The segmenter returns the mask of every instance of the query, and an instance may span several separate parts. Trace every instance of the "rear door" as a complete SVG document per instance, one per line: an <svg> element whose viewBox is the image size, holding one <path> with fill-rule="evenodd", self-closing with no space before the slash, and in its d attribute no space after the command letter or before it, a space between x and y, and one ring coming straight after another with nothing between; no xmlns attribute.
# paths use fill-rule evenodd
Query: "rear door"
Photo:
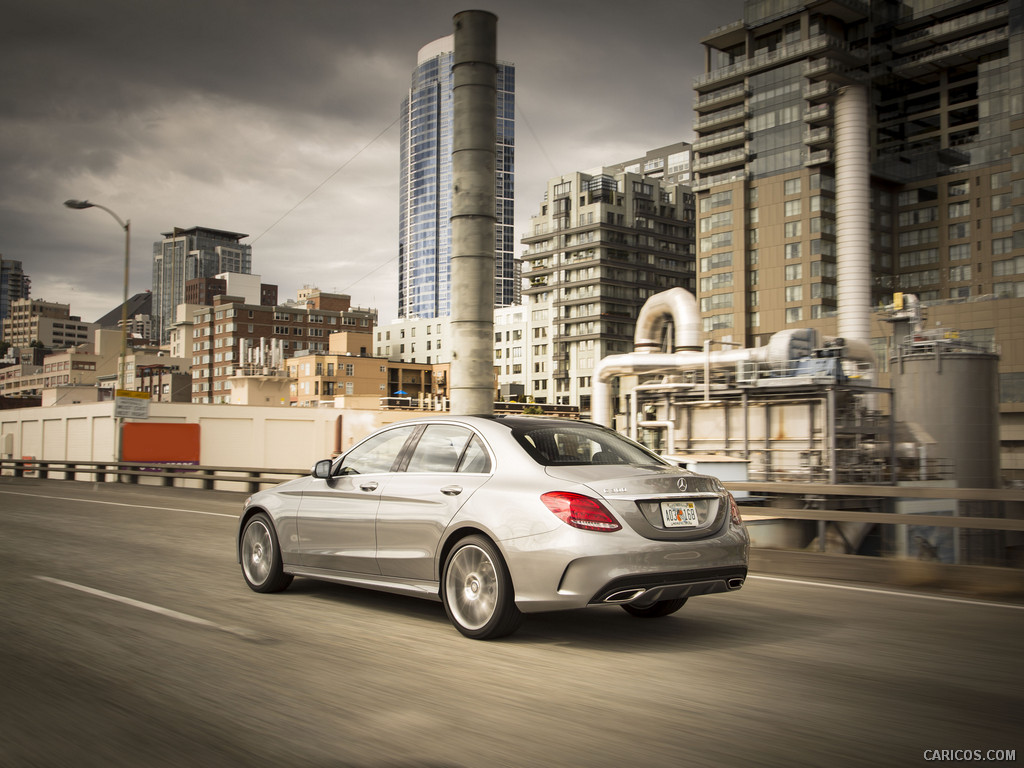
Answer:
<svg viewBox="0 0 1024 768"><path fill-rule="evenodd" d="M403 471L390 476L381 496L376 528L378 566L382 575L427 581L436 580L434 561L441 537L449 522L475 491L490 478L493 462L481 438L465 426L452 424L430 424L419 438Z"/></svg>

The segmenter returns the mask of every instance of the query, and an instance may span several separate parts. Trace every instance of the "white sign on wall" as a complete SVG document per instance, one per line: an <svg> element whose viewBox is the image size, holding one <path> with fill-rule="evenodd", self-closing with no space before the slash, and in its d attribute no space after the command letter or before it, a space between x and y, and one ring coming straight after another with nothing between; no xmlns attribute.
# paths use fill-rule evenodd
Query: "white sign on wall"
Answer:
<svg viewBox="0 0 1024 768"><path fill-rule="evenodd" d="M124 418L149 419L149 409L151 397L150 393L118 389L115 395L115 418Z"/></svg>

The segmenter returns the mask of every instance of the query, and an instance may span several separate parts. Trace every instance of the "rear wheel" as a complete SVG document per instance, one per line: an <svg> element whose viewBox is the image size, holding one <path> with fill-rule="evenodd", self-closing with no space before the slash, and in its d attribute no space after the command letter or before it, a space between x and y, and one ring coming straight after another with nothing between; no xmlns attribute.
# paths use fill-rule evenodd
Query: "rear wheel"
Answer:
<svg viewBox="0 0 1024 768"><path fill-rule="evenodd" d="M293 576L283 571L282 559L275 530L269 516L262 512L256 514L246 523L242 533L240 545L240 556L243 575L249 587L257 592L266 593L280 591L288 587L293 580Z"/></svg>
<svg viewBox="0 0 1024 768"><path fill-rule="evenodd" d="M655 602L649 605L639 606L628 604L624 604L621 606L626 612L635 617L642 618L653 618L667 616L679 610L686 602L688 598L676 598Z"/></svg>
<svg viewBox="0 0 1024 768"><path fill-rule="evenodd" d="M442 600L448 617L461 634L473 639L493 639L510 634L517 629L521 621L521 614L514 602L514 590L507 567L494 544L483 536L469 536L458 543L449 554L445 562L441 583Z"/></svg>

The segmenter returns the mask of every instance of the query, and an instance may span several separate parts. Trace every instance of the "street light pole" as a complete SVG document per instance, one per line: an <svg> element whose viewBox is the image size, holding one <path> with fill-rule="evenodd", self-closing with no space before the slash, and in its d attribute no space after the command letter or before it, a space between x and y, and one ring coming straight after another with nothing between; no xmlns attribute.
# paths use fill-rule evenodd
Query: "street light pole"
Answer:
<svg viewBox="0 0 1024 768"><path fill-rule="evenodd" d="M118 379L117 386L115 390L115 410L116 404L117 390L125 388L125 378L127 359L127 306L129 283L130 249L130 220L122 220L113 210L102 205L83 200L69 199L63 203L68 208L80 210L90 208L98 208L106 212L115 219L124 231L125 235L123 289L123 297L121 319L121 332ZM115 455L119 464L122 458L121 419L115 417Z"/></svg>

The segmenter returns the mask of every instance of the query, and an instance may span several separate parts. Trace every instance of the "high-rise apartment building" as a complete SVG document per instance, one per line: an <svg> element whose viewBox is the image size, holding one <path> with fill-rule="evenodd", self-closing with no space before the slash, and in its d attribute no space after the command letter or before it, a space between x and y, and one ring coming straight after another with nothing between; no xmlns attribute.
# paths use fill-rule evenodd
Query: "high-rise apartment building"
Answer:
<svg viewBox="0 0 1024 768"><path fill-rule="evenodd" d="M398 315L403 318L431 318L451 315L450 285L452 174L453 90L452 72L453 38L449 35L420 49L409 93L402 103L400 167L399 262ZM520 296L520 265L514 254L514 117L515 71L512 64L499 63L497 73L496 214L495 307L518 303Z"/></svg>
<svg viewBox="0 0 1024 768"><path fill-rule="evenodd" d="M583 413L589 412L594 363L606 355L631 351L637 314L647 297L677 285L694 291L695 212L693 195L687 185L669 183L637 173L605 168L597 172L568 174L551 179L538 214L532 217L532 231L523 239L529 286L523 291L528 300L529 354L524 360L498 361L510 374L526 373L527 395L542 403L578 405Z"/></svg>
<svg viewBox="0 0 1024 768"><path fill-rule="evenodd" d="M696 79L695 191L698 203L698 286L704 329L711 337L755 345L785 327L812 327L846 336L844 309L890 302L895 291L913 293L926 303L992 297L1024 297L1024 0L872 0L748 0L743 20L713 31L704 39L706 72ZM868 324L856 322L854 333L861 335Z"/></svg>
<svg viewBox="0 0 1024 768"><path fill-rule="evenodd" d="M186 229L175 227L171 232L163 233L163 240L154 243L153 273L152 283L154 334L160 344L168 341L177 305L185 302L185 283L196 278L212 277L221 273L235 273L250 274L252 270L252 246L240 243L248 234L196 227Z"/></svg>
<svg viewBox="0 0 1024 768"><path fill-rule="evenodd" d="M21 261L5 259L0 254L0 321L10 316L11 302L20 299L28 299L30 294L30 278L24 273Z"/></svg>

